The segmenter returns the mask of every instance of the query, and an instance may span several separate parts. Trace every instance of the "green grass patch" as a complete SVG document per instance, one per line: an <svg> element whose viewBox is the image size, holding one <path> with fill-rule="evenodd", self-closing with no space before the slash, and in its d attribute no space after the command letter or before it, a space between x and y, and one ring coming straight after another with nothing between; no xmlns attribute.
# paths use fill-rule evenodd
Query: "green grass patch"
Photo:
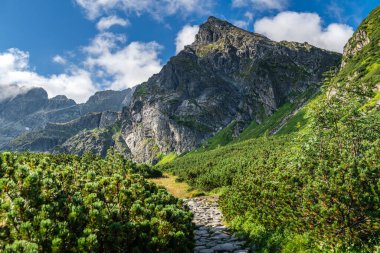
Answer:
<svg viewBox="0 0 380 253"><path fill-rule="evenodd" d="M234 140L235 143L238 142L254 138L257 138L266 134L267 132L267 134L277 126L279 125L281 121L295 109L296 105L291 103L286 103L270 116L269 116L264 119L262 124L259 124L254 121L252 121L250 125Z"/></svg>
<svg viewBox="0 0 380 253"><path fill-rule="evenodd" d="M220 131L215 135L207 140L201 147L196 150L198 151L203 151L212 150L222 146L224 146L233 141L233 130L236 125L236 121L234 121L231 123L226 127Z"/></svg>
<svg viewBox="0 0 380 253"><path fill-rule="evenodd" d="M168 155L163 156L161 160L155 165L157 166L163 165L165 164L173 161L177 156L178 155L174 152L171 152L167 154Z"/></svg>

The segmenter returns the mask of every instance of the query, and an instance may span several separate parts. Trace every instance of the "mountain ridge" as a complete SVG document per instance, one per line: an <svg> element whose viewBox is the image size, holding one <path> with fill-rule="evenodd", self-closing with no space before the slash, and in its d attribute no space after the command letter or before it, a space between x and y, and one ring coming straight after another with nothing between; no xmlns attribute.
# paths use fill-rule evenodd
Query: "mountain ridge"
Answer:
<svg viewBox="0 0 380 253"><path fill-rule="evenodd" d="M2 127L0 130L0 147L5 146L6 143L23 134L27 134L28 132L41 131L50 123L64 123L86 115L86 113L112 111L121 111L124 106L128 106L130 102L130 97L135 89L128 89L120 91L100 91L91 96L86 103L79 104L63 95L59 95L49 99L47 92L42 88L33 88L11 98L3 99L0 103L0 123L2 123ZM15 146L14 150L18 150Z"/></svg>
<svg viewBox="0 0 380 253"><path fill-rule="evenodd" d="M340 61L340 55L306 44L291 42L274 42L264 36L243 30L227 22L211 16L200 28L194 42L169 60L159 73L154 75L145 82L137 86L130 98L130 106L123 109L120 118L120 135L128 151L125 155L139 162L154 162L163 154L174 152L178 154L193 149L233 121L237 122L233 130L237 136L251 121L261 122L266 116L270 115L286 102L294 102L294 98L310 89L317 90L322 77L322 73L338 65ZM77 145L65 142L66 147L75 154ZM11 144L8 148L13 149Z"/></svg>

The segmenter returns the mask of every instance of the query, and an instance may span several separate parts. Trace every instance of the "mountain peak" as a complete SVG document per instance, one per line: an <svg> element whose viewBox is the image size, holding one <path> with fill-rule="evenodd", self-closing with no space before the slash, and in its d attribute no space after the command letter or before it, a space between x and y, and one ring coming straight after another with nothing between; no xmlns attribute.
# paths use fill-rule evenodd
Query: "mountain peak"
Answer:
<svg viewBox="0 0 380 253"><path fill-rule="evenodd" d="M201 25L198 33L196 36L196 44L208 44L213 43L224 37L225 35L230 33L231 30L236 29L243 31L243 30L224 20L222 20L213 16L210 16L206 22Z"/></svg>
<svg viewBox="0 0 380 253"><path fill-rule="evenodd" d="M230 37L236 37L249 36L257 38L260 40L263 39L268 40L265 36L247 31L236 26L232 24L227 21L217 18L211 15L206 22L201 25L198 33L196 36L195 44L200 45L205 45L214 43L223 38Z"/></svg>
<svg viewBox="0 0 380 253"><path fill-rule="evenodd" d="M203 24L215 24L213 25L218 24L227 25L232 27L234 26L230 23L226 21L213 16L209 16L207 20L208 21Z"/></svg>

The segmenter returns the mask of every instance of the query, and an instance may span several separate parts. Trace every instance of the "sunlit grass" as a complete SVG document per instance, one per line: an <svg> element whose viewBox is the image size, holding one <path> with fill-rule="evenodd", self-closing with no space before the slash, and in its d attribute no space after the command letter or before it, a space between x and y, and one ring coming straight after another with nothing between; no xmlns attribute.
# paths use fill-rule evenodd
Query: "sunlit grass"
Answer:
<svg viewBox="0 0 380 253"><path fill-rule="evenodd" d="M178 182L176 181L177 177L169 174L168 173L164 173L162 177L158 178L149 179L149 181L161 186L163 186L169 192L174 196L178 198L189 198L194 197L201 194L202 193L195 190L192 190L188 184L184 182Z"/></svg>

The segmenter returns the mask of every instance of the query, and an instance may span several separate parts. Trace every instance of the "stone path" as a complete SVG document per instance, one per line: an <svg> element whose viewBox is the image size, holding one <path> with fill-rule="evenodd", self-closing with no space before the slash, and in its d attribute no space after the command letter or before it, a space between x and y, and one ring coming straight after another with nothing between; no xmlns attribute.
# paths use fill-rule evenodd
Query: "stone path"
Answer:
<svg viewBox="0 0 380 253"><path fill-rule="evenodd" d="M245 242L230 233L229 229L222 224L223 217L218 207L217 201L217 197L196 197L185 201L194 215L193 222L196 226L195 235L195 246L194 253L222 253L226 252L241 253L246 253L250 252Z"/></svg>

